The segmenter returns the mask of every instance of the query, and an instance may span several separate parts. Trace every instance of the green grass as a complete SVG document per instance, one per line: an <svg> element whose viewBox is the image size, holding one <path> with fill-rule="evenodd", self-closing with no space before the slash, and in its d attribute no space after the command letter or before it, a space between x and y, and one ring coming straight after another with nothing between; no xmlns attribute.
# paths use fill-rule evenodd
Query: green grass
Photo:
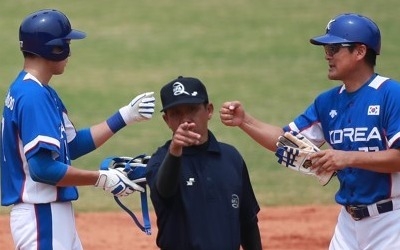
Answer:
<svg viewBox="0 0 400 250"><path fill-rule="evenodd" d="M333 196L337 188L336 180L325 187L320 187L314 179L290 171L277 164L273 153L266 151L238 129L225 127L219 122L218 111L223 102L229 100L241 100L249 112L261 119L277 125L284 125L307 106L318 93L336 84L327 80L327 66L321 48L313 46L308 42L311 37L322 34L329 19L341 12L359 12L374 18L381 28L383 49L378 59L377 71L384 75L399 79L398 62L399 55L398 42L400 38L397 31L400 18L397 13L398 0L386 0L384 4L379 1L351 0L324 1L318 0L299 1L263 0L207 0L119 1L94 0L82 1L26 0L3 0L0 12L1 45L0 92L4 95L8 86L22 66L22 57L18 49L18 27L24 16L35 10L43 8L57 8L69 15L73 28L87 32L87 39L72 42L72 55L65 73L52 79L52 83L63 99L76 126L82 128L101 121L126 104L136 95L145 91L154 91L158 94L160 87L179 75L199 77L206 84L215 107L214 119L210 123L210 127L220 140L233 144L240 150L249 167L251 177L258 200L262 205L309 204L328 204L334 202ZM100 161L109 155L135 155L141 153L151 153L172 135L163 122L160 114L156 112L153 120L124 129L100 149L74 162L75 166L88 169L97 169ZM75 203L78 211L110 210L118 208L112 198L102 191L89 187L81 187L81 198ZM137 197L132 197L132 206L138 207ZM162 104L158 99L157 111ZM9 209L0 207L0 212Z"/></svg>

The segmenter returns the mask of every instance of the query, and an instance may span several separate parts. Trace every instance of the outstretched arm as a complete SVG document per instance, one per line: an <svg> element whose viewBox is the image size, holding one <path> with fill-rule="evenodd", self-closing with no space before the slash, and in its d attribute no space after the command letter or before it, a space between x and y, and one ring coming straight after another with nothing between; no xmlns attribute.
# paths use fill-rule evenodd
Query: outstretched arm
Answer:
<svg viewBox="0 0 400 250"><path fill-rule="evenodd" d="M244 109L242 104L237 101L232 101L230 102L225 102L222 106L220 110L220 118L222 123L227 126L236 126L243 130L247 134L254 140L262 146L274 152L276 149L276 144L279 136L283 134L283 129L277 126L276 126L262 122L248 114Z"/></svg>
<svg viewBox="0 0 400 250"><path fill-rule="evenodd" d="M69 144L70 155L71 159L75 159L92 151L104 144L109 139L119 130L128 125L151 119L154 112L155 103L155 99L153 96L153 92L147 92L137 96L127 105L121 108L114 114L105 121L87 128L77 131L76 136Z"/></svg>

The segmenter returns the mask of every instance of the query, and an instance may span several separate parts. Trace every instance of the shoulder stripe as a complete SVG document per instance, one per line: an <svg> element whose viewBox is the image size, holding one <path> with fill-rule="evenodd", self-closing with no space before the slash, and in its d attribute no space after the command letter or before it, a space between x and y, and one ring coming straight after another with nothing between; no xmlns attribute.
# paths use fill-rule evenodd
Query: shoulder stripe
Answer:
<svg viewBox="0 0 400 250"><path fill-rule="evenodd" d="M36 138L24 146L24 152L28 152L30 150L38 144L40 143L38 142L45 142L45 143L54 145L58 148L60 148L60 142L57 140L51 137L45 136L37 136Z"/></svg>
<svg viewBox="0 0 400 250"><path fill-rule="evenodd" d="M43 87L42 83L35 77L29 73L28 73L24 76L23 80L25 81L26 80L32 80L39 84L39 85Z"/></svg>
<svg viewBox="0 0 400 250"><path fill-rule="evenodd" d="M389 78L377 75L374 79L374 80L370 82L368 86L374 88L374 89L378 89L382 84L383 83L387 80L389 79ZM345 85L343 84L340 89L339 92L339 94L343 93L343 92L345 89Z"/></svg>
<svg viewBox="0 0 400 250"><path fill-rule="evenodd" d="M381 85L383 83L390 78L379 76L380 75L376 76L374 80L367 86L369 86L375 89L378 89Z"/></svg>
<svg viewBox="0 0 400 250"><path fill-rule="evenodd" d="M339 94L343 93L344 90L345 92L345 85L343 84L340 89L339 92Z"/></svg>
<svg viewBox="0 0 400 250"><path fill-rule="evenodd" d="M398 133L397 133L388 141L389 147L390 149L394 143L400 138L400 132Z"/></svg>

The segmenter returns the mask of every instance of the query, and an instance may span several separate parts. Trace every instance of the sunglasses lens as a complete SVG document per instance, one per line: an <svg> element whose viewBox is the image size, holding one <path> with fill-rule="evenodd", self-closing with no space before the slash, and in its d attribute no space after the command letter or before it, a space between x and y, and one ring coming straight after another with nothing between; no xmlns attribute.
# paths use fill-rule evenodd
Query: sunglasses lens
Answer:
<svg viewBox="0 0 400 250"><path fill-rule="evenodd" d="M332 56L336 54L340 49L340 44L332 44L328 45L325 45L324 48L325 48L325 52L328 56Z"/></svg>
<svg viewBox="0 0 400 250"><path fill-rule="evenodd" d="M350 47L353 45L351 44L326 44L328 45L324 45L324 47L326 55L331 56L332 56L339 52L340 49L344 47Z"/></svg>

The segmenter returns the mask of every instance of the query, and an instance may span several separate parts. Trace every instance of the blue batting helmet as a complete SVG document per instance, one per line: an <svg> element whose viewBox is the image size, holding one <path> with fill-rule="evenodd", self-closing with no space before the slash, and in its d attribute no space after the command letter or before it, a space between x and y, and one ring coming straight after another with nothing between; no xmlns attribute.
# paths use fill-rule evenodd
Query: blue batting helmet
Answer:
<svg viewBox="0 0 400 250"><path fill-rule="evenodd" d="M30 14L23 21L20 26L19 33L20 47L21 51L28 52L42 57L49 60L56 61L60 61L66 59L70 54L70 48L69 43L71 39L82 39L86 37L86 33L71 29L71 25L65 14L57 10L49 9L43 9Z"/></svg>
<svg viewBox="0 0 400 250"><path fill-rule="evenodd" d="M312 38L310 42L315 45L320 45L340 43L361 43L374 50L376 54L380 54L381 42L381 38L380 31L376 23L367 17L363 16L359 14L351 13L347 13L341 14L329 21L326 28L326 34Z"/></svg>

